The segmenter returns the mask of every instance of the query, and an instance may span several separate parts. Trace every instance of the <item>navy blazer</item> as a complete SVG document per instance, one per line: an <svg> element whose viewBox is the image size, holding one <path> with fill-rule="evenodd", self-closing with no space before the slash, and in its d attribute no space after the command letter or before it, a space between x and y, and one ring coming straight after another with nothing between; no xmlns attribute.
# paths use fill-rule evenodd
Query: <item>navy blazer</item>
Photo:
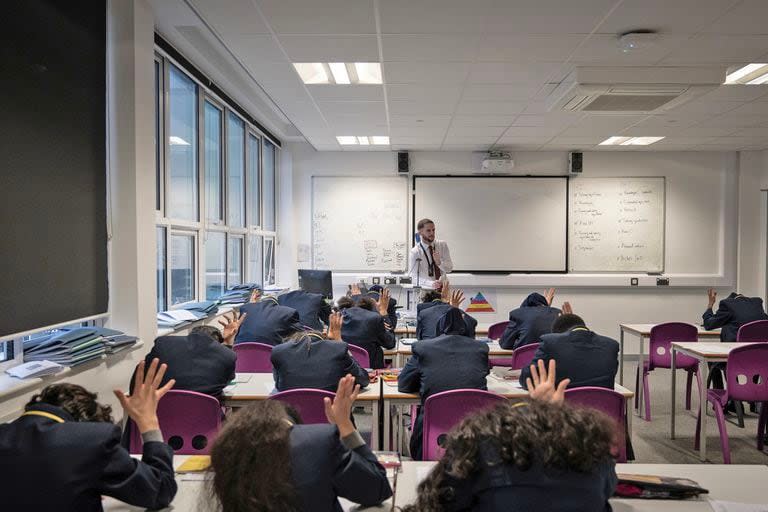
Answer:
<svg viewBox="0 0 768 512"><path fill-rule="evenodd" d="M327 303L322 294L308 292L303 290L295 290L278 296L278 301L279 305L290 307L298 311L300 320L302 324L320 332L323 328L323 324L328 325L331 311L331 305Z"/></svg>
<svg viewBox="0 0 768 512"><path fill-rule="evenodd" d="M540 358L548 364L549 359L555 359L557 368L557 383L566 378L571 378L568 388L591 386L613 389L618 366L619 343L611 338L599 335L585 328L578 327L566 332L543 335L539 346L535 354L532 364L536 364ZM530 367L524 367L521 372L520 383L525 389L526 378L530 377Z"/></svg>
<svg viewBox="0 0 768 512"><path fill-rule="evenodd" d="M223 390L235 377L236 355L232 349L220 343L209 336L202 333L192 333L186 336L164 336L156 339L153 347L145 359L147 367L154 358L158 358L161 364L166 363L168 367L163 380L163 386L169 379L176 379L175 389L199 392L214 396L220 396ZM129 385L132 392L134 380L133 377Z"/></svg>
<svg viewBox="0 0 768 512"><path fill-rule="evenodd" d="M282 343L283 339L296 332L304 330L297 310L290 307L278 305L275 299L267 297L256 303L249 303L240 307L241 314L247 312L247 316L241 326L235 339L235 344L245 342L259 342L275 346Z"/></svg>
<svg viewBox="0 0 768 512"><path fill-rule="evenodd" d="M703 315L703 327L708 330L722 328L720 337L722 342L735 342L737 337L738 329L743 325L750 322L760 320L768 320L768 316L764 310L762 299L755 297L748 297L734 293L731 293L728 297L720 301L718 309L715 314L711 308L707 309Z"/></svg>
<svg viewBox="0 0 768 512"><path fill-rule="evenodd" d="M369 377L367 371L361 368L349 352L347 343L340 341L322 339L316 336L308 335L302 339L288 341L273 348L271 356L276 391L300 388L320 389L335 392L337 388L339 380L347 374L353 375L360 386L365 388L369 383Z"/></svg>
<svg viewBox="0 0 768 512"><path fill-rule="evenodd" d="M389 299L387 311L387 322L390 326L390 330L394 331L397 325L398 320L396 310L397 301L391 297ZM368 291L364 296L372 299L377 302L380 298L380 293L373 291ZM356 302L364 295L357 294L350 297Z"/></svg>
<svg viewBox="0 0 768 512"><path fill-rule="evenodd" d="M534 306L530 307L521 307L511 311L509 314L509 323L501 337L499 343L502 348L507 349L514 349L525 345L539 342L542 335L551 333L553 323L561 313L559 309L547 306Z"/></svg>
<svg viewBox="0 0 768 512"><path fill-rule="evenodd" d="M449 311L453 307L449 304L441 301L434 301L430 302L417 304L417 316L416 335L417 339L421 340L433 338L443 334L438 332L438 323L441 317ZM465 335L470 338L475 338L476 334L477 320L463 311L462 314L466 327Z"/></svg>
<svg viewBox="0 0 768 512"><path fill-rule="evenodd" d="M352 307L343 310L341 334L343 341L363 348L368 351L371 368L378 369L384 367L384 357L382 348L391 349L396 346L396 339L394 334L385 327L385 319L377 312L371 311L358 307Z"/></svg>
<svg viewBox="0 0 768 512"><path fill-rule="evenodd" d="M301 502L301 510L309 512L341 512L342 508L338 501L339 496L364 506L372 506L385 500L393 494L384 469L366 444L350 450L342 444L336 426L328 424L313 424L311 425L294 425L290 433L291 476Z"/></svg>
<svg viewBox="0 0 768 512"><path fill-rule="evenodd" d="M174 477L172 448L161 442L144 442L142 461L135 460L120 444L121 433L119 427L111 423L77 422L63 409L42 403L27 407L27 413L40 412L50 414L64 422L45 416L25 414L10 424L0 424L0 460L3 468L0 489L3 510L56 511L86 512L103 510L101 495L110 496L135 506L153 509L166 508L176 494L177 486Z"/></svg>

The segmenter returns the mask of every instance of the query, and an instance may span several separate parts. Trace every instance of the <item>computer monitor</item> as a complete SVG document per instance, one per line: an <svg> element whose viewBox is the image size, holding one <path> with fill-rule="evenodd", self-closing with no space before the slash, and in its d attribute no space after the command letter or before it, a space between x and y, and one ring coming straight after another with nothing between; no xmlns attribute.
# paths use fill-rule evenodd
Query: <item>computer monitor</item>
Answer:
<svg viewBox="0 0 768 512"><path fill-rule="evenodd" d="M327 270L298 269L299 287L303 290L309 292L322 294L326 299L333 300L332 272Z"/></svg>

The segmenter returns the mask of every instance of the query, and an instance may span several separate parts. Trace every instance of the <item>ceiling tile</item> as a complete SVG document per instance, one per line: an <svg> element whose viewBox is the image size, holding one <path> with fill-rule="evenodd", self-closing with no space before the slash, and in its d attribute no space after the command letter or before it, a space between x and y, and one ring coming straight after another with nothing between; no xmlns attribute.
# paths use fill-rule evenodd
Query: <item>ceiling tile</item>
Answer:
<svg viewBox="0 0 768 512"><path fill-rule="evenodd" d="M580 65L625 66L654 64L665 57L674 49L689 38L689 35L671 35L665 34L659 37L656 42L647 48L635 50L631 52L624 52L619 45L617 34L595 34L587 39L580 47L576 48L571 58L572 62Z"/></svg>
<svg viewBox="0 0 768 512"><path fill-rule="evenodd" d="M443 103L412 101L396 101L388 100L390 115L449 115L453 113L455 105L454 103Z"/></svg>
<svg viewBox="0 0 768 512"><path fill-rule="evenodd" d="M712 91L706 94L702 97L702 101L751 101L762 97L768 94L768 85L737 85L723 85Z"/></svg>
<svg viewBox="0 0 768 512"><path fill-rule="evenodd" d="M699 34L683 42L660 62L666 65L683 65L688 66L704 64L721 64L728 65L741 62L754 62L755 59L764 55L768 46L768 35L723 35Z"/></svg>
<svg viewBox="0 0 768 512"><path fill-rule="evenodd" d="M373 0L328 0L318 1L296 0L259 0L262 11L273 30L279 34L375 34L376 30L373 4Z"/></svg>
<svg viewBox="0 0 768 512"><path fill-rule="evenodd" d="M402 136L392 135L390 141L392 145L409 144L407 145L423 144L427 144L438 145L442 144L443 139L442 135L438 137L434 136L427 137L423 136Z"/></svg>
<svg viewBox="0 0 768 512"><path fill-rule="evenodd" d="M596 145L605 140L603 137L595 136L557 136L550 141L550 144L575 145Z"/></svg>
<svg viewBox="0 0 768 512"><path fill-rule="evenodd" d="M712 23L739 0L624 0L599 27L598 32L616 34L638 29L650 29L666 34L692 34Z"/></svg>
<svg viewBox="0 0 768 512"><path fill-rule="evenodd" d="M768 33L766 26L766 19L768 19L768 3L764 0L744 0L719 18L714 23L702 31L704 32L722 34L764 34Z"/></svg>
<svg viewBox="0 0 768 512"><path fill-rule="evenodd" d="M451 121L451 115L407 115L397 114L399 115L390 114L390 126L395 127L441 127L447 129L447 128Z"/></svg>
<svg viewBox="0 0 768 512"><path fill-rule="evenodd" d="M420 0L416 2L409 0L386 0L378 3L381 21L381 33L386 34L452 33L478 33L484 31L486 19L490 13L491 0L474 0L470 2L463 0Z"/></svg>
<svg viewBox="0 0 768 512"><path fill-rule="evenodd" d="M493 144L499 138L496 136L491 136L451 136L445 138L444 144L451 145L457 145L464 144L468 145L479 144Z"/></svg>
<svg viewBox="0 0 768 512"><path fill-rule="evenodd" d="M480 35L472 35L422 34L394 35L382 34L383 61L387 62L393 61L406 62L469 62L473 61L477 52L478 43L480 39Z"/></svg>
<svg viewBox="0 0 768 512"><path fill-rule="evenodd" d="M768 126L756 126L754 127L742 128L737 131L733 132L729 135L736 137L760 137L764 139L768 139Z"/></svg>
<svg viewBox="0 0 768 512"><path fill-rule="evenodd" d="M203 18L213 26L219 33L224 34L234 33L239 34L270 34L269 30L250 0L193 0L192 2ZM166 0L156 0L156 4L171 4Z"/></svg>
<svg viewBox="0 0 768 512"><path fill-rule="evenodd" d="M252 63L256 66L263 61L268 61L285 62L286 58L282 51L271 35L257 35L230 33L226 33L223 37L229 49L245 62L248 61Z"/></svg>
<svg viewBox="0 0 768 512"><path fill-rule="evenodd" d="M645 118L647 116L624 115L609 116L589 115L582 119L578 124L565 129L561 135L568 136L603 135L607 136L618 135L625 129Z"/></svg>
<svg viewBox="0 0 768 512"><path fill-rule="evenodd" d="M542 136L555 136L566 128L565 126L548 125L550 126L511 126L504 134L504 138L511 137Z"/></svg>
<svg viewBox="0 0 768 512"><path fill-rule="evenodd" d="M717 137L729 135L734 132L737 128L731 127L713 126L706 122L704 122L676 131L674 136L691 137Z"/></svg>
<svg viewBox="0 0 768 512"><path fill-rule="evenodd" d="M512 2L508 0L494 0L492 15L487 21L485 28L488 33L541 34L585 34L590 33L615 2L615 0L516 0Z"/></svg>
<svg viewBox="0 0 768 512"><path fill-rule="evenodd" d="M383 67L384 79L387 84L400 84L419 83L442 84L446 85L453 84L463 84L469 73L471 64L462 62L444 62L436 63L414 62L384 62Z"/></svg>
<svg viewBox="0 0 768 512"><path fill-rule="evenodd" d="M754 102L747 103L727 113L734 115L754 116L763 115L766 117L766 121L768 121L768 101L752 101Z"/></svg>
<svg viewBox="0 0 768 512"><path fill-rule="evenodd" d="M455 125L452 124L447 133L447 139L467 137L500 137L506 128L504 127L495 127L489 126L481 127L477 126Z"/></svg>
<svg viewBox="0 0 768 512"><path fill-rule="evenodd" d="M545 136L534 137L526 136L506 136L499 138L498 144L510 145L515 144L521 145L523 144L534 145L538 144L539 145L544 144L550 141L553 137Z"/></svg>
<svg viewBox="0 0 768 512"><path fill-rule="evenodd" d="M478 62L565 62L574 50L587 36L586 34L568 34L552 35L530 34L503 34L496 33L486 35L480 42L477 57Z"/></svg>
<svg viewBox="0 0 768 512"><path fill-rule="evenodd" d="M562 78L564 65L558 62L518 63L484 63L473 64L468 81L473 84L513 84L517 83L534 84L540 86L549 81L556 81Z"/></svg>
<svg viewBox="0 0 768 512"><path fill-rule="evenodd" d="M378 42L375 35L280 35L278 37L291 62L379 62Z"/></svg>
<svg viewBox="0 0 768 512"><path fill-rule="evenodd" d="M453 117L452 124L454 126L494 126L507 127L514 121L517 116L513 114L514 115L457 115Z"/></svg>
<svg viewBox="0 0 768 512"><path fill-rule="evenodd" d="M384 101L384 90L382 85L351 85L309 84L305 86L314 99L321 102L326 101Z"/></svg>
<svg viewBox="0 0 768 512"><path fill-rule="evenodd" d="M456 103L460 97L462 88L460 85L450 86L432 86L417 84L388 84L386 87L388 101L414 101L423 102Z"/></svg>
<svg viewBox="0 0 768 512"><path fill-rule="evenodd" d="M541 86L536 84L517 83L515 84L497 84L467 85L462 95L462 101L496 101L519 102L530 99L537 93Z"/></svg>
<svg viewBox="0 0 768 512"><path fill-rule="evenodd" d="M323 113L327 115L348 115L352 116L357 115L364 116L368 115L385 116L385 110L384 102L370 101L372 102L362 101L327 101L323 102L318 102L318 106Z"/></svg>
<svg viewBox="0 0 768 512"><path fill-rule="evenodd" d="M431 127L411 127L397 126L395 127L391 127L390 132L391 136L402 137L438 137L442 139L445 135L448 127L435 126Z"/></svg>
<svg viewBox="0 0 768 512"><path fill-rule="evenodd" d="M521 114L514 121L513 126L522 126L527 127L544 126L566 127L572 125L585 115L580 112L550 112L542 114Z"/></svg>
<svg viewBox="0 0 768 512"><path fill-rule="evenodd" d="M456 109L456 115L510 115L520 113L525 107L526 103L523 101L501 102L491 101L468 101L462 100Z"/></svg>
<svg viewBox="0 0 768 512"><path fill-rule="evenodd" d="M484 152L488 151L492 147L491 143L476 143L472 144L444 144L441 146L441 150L446 151L469 151Z"/></svg>

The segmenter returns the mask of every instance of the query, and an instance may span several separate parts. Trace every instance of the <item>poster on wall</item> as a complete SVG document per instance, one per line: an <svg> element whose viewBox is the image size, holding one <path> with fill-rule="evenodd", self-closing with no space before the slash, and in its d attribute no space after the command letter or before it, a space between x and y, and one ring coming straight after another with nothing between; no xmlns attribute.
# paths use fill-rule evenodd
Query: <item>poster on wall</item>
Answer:
<svg viewBox="0 0 768 512"><path fill-rule="evenodd" d="M486 292L485 294L479 290L475 295L470 298L470 302L465 309L466 312L470 314L483 313L495 313L495 310L492 304L496 302L495 292Z"/></svg>

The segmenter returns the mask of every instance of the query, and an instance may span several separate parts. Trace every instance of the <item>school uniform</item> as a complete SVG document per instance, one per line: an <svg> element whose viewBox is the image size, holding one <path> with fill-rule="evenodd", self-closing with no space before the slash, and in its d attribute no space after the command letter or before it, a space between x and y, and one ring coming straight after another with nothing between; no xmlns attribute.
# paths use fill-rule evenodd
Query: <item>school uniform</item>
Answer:
<svg viewBox="0 0 768 512"><path fill-rule="evenodd" d="M416 284L425 288L436 288L438 282L444 279L446 275L452 271L454 267L448 246L445 241L435 239L431 244L423 241L418 241L409 253L409 274L414 279ZM434 251L439 253L441 262L438 266L434 259Z"/></svg>
<svg viewBox="0 0 768 512"><path fill-rule="evenodd" d="M361 368L349 352L347 343L335 340L327 340L313 334L308 334L301 339L288 341L274 347L271 356L276 391L300 388L320 389L335 392L337 388L339 380L347 374L353 375L361 388L366 387L369 383L369 377L367 371Z"/></svg>
<svg viewBox="0 0 768 512"><path fill-rule="evenodd" d="M271 297L266 297L255 303L249 303L240 307L240 314L248 313L239 330L234 343L257 342L268 344L273 346L282 343L283 339L296 332L304 330L297 310L293 308L279 305L277 300Z"/></svg>
<svg viewBox="0 0 768 512"><path fill-rule="evenodd" d="M323 324L328 325L331 311L331 305L327 303L322 294L308 292L303 290L294 290L278 296L278 304L284 306L292 308L298 311L300 321L303 325L318 331L323 330Z"/></svg>
<svg viewBox="0 0 768 512"><path fill-rule="evenodd" d="M390 330L394 331L397 325L398 320L396 311L397 301L390 297L389 299L387 311L387 322L390 326ZM350 296L357 304L360 298L365 297L371 298L373 300L378 303L380 297L380 293L376 291L370 291L364 294L358 294Z"/></svg>
<svg viewBox="0 0 768 512"><path fill-rule="evenodd" d="M392 491L385 471L357 431L340 440L337 426L328 424L312 424L310 425L294 425L290 432L290 446L291 476L300 502L300 510L308 512L341 512L342 508L337 499L342 497L365 507L378 504L392 496Z"/></svg>
<svg viewBox="0 0 768 512"><path fill-rule="evenodd" d="M500 346L505 349L515 349L530 344L539 342L542 335L551 333L553 323L561 313L559 309L550 307L546 299L543 295L534 292L528 295L517 309L510 311L509 316L509 322L499 341Z"/></svg>
<svg viewBox="0 0 768 512"><path fill-rule="evenodd" d="M114 424L97 422L77 422L63 409L41 402L27 407L25 413L14 422L0 425L0 463L3 468L0 484L0 494L4 510L55 511L89 512L102 510L102 496L109 496L141 508L159 509L169 505L178 490L174 477L172 449L162 441L160 430L144 433L143 455L141 461L132 458L126 450L120 446L120 428Z"/></svg>
<svg viewBox="0 0 768 512"><path fill-rule="evenodd" d="M558 383L566 378L571 379L568 388L591 386L613 389L618 366L619 343L611 338L599 335L583 327L576 327L566 332L543 335L533 359L532 364L537 365L539 360L543 360L546 364L553 358L556 362ZM526 379L531 376L529 367L524 367L519 380L522 386L526 388Z"/></svg>
<svg viewBox="0 0 768 512"><path fill-rule="evenodd" d="M416 335L417 339L421 340L433 338L439 335L438 325L439 319L454 307L449 304L441 301L433 301L417 305L417 316ZM467 337L474 338L476 335L477 320L467 313L462 312L462 316L466 329L464 333Z"/></svg>
<svg viewBox="0 0 768 512"><path fill-rule="evenodd" d="M378 369L384 367L384 357L382 348L391 349L395 347L396 343L395 335L390 331L386 329L385 320L378 312L370 311L356 306L343 309L341 335L343 341L363 348L368 351L371 368Z"/></svg>
<svg viewBox="0 0 768 512"><path fill-rule="evenodd" d="M713 312L710 307L703 313L703 327L708 330L721 328L720 338L722 342L735 342L739 328L746 323L759 320L768 320L768 316L764 310L762 298L754 297L748 297L732 292L728 297L720 301L717 312Z"/></svg>

